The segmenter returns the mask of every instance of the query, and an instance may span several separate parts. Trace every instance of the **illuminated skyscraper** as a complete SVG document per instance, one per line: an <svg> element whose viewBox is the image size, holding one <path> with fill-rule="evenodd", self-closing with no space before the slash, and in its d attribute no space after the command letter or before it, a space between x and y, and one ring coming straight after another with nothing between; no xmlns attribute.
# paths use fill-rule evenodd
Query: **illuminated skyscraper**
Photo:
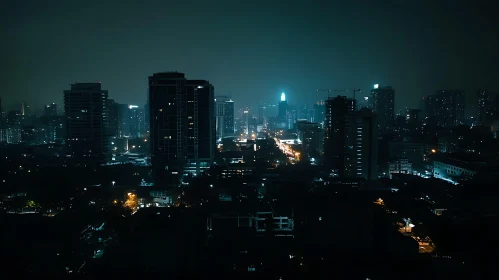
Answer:
<svg viewBox="0 0 499 280"><path fill-rule="evenodd" d="M225 137L234 135L234 101L227 96L217 96L215 104L216 104L216 127L217 139Z"/></svg>

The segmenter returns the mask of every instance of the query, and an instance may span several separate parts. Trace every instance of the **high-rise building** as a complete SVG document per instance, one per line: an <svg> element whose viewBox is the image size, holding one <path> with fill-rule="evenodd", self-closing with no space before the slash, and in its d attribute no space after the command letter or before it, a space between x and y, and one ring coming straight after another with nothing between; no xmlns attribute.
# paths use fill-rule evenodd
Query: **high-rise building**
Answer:
<svg viewBox="0 0 499 280"><path fill-rule="evenodd" d="M43 143L54 143L58 140L62 140L61 130L63 129L63 123L62 119L58 114L57 106L54 102L50 104L44 106L43 118L41 118L43 129L42 128L43 135L41 138Z"/></svg>
<svg viewBox="0 0 499 280"><path fill-rule="evenodd" d="M314 105L313 122L321 124L322 127L324 127L325 115L325 103L322 99L315 104Z"/></svg>
<svg viewBox="0 0 499 280"><path fill-rule="evenodd" d="M144 113L143 109L136 105L128 105L125 116L127 127L128 125L128 134L127 136L131 138L139 138L145 132Z"/></svg>
<svg viewBox="0 0 499 280"><path fill-rule="evenodd" d="M289 106L284 92L281 93L280 101L278 105L278 113L277 117L278 121L280 124L280 126L284 128L287 127L288 117Z"/></svg>
<svg viewBox="0 0 499 280"><path fill-rule="evenodd" d="M102 90L100 83L76 83L71 85L71 90L64 90L64 103L66 122L66 146L68 154L78 162L93 163L104 163L108 161L110 157L110 149L108 109L108 90Z"/></svg>
<svg viewBox="0 0 499 280"><path fill-rule="evenodd" d="M372 109L371 106L372 105L370 99L370 97L369 96L366 96L362 97L359 103L359 109L368 108L368 109Z"/></svg>
<svg viewBox="0 0 499 280"><path fill-rule="evenodd" d="M360 111L352 112L347 115L345 119L344 162L344 176L351 178L363 178L367 180L376 180L378 177L378 149L377 145L378 141L378 128L376 124L376 116L368 109L361 109Z"/></svg>
<svg viewBox="0 0 499 280"><path fill-rule="evenodd" d="M371 92L371 99L370 97L371 107L372 111L377 115L376 117L379 129L384 129L388 127L393 122L395 113L394 103L395 95L395 90L391 86L381 87L379 85L375 85Z"/></svg>
<svg viewBox="0 0 499 280"><path fill-rule="evenodd" d="M230 100L226 100L224 103L224 112L225 116L224 121L224 136L233 136L234 134L234 102L231 98Z"/></svg>
<svg viewBox="0 0 499 280"><path fill-rule="evenodd" d="M119 122L119 113L118 115L119 108L119 104L114 101L114 99L108 99L108 106L107 104L108 110L108 116L109 122L108 126L109 132L110 137L115 138L120 137Z"/></svg>
<svg viewBox="0 0 499 280"><path fill-rule="evenodd" d="M33 112L31 107L27 102L23 100L21 103L21 115L24 116L31 116Z"/></svg>
<svg viewBox="0 0 499 280"><path fill-rule="evenodd" d="M212 164L216 148L216 121L214 87L207 80L187 80L184 73L174 72L154 73L149 79L150 125L150 134L153 174L156 184L175 186L184 175L198 175Z"/></svg>
<svg viewBox="0 0 499 280"><path fill-rule="evenodd" d="M217 139L221 139L221 138L234 135L234 102L227 96L216 96L216 127Z"/></svg>
<svg viewBox="0 0 499 280"><path fill-rule="evenodd" d="M324 131L325 135L324 144L324 162L327 167L333 170L333 172L340 176L344 176L344 162L345 134L346 115L354 111L354 101L344 96L338 96L336 97L330 97L325 102L325 116Z"/></svg>
<svg viewBox="0 0 499 280"><path fill-rule="evenodd" d="M462 124L464 121L464 92L457 90L438 90L434 95L430 95L425 99L426 123L442 127L453 127Z"/></svg>
<svg viewBox="0 0 499 280"><path fill-rule="evenodd" d="M16 144L21 142L22 124L23 118L22 111L9 111L6 115L4 122L5 122L4 137L3 137L5 141L6 142L10 144Z"/></svg>
<svg viewBox="0 0 499 280"><path fill-rule="evenodd" d="M243 112L243 120L244 134L248 135L251 131L249 129L249 110L247 109L246 108Z"/></svg>
<svg viewBox="0 0 499 280"><path fill-rule="evenodd" d="M150 129L150 104L148 100L144 106L144 125L145 133L149 133Z"/></svg>
<svg viewBox="0 0 499 280"><path fill-rule="evenodd" d="M298 139L302 142L302 146L305 151L310 155L318 154L322 153L323 149L324 132L321 125L317 123L312 123L305 120L298 120L296 123L296 127Z"/></svg>
<svg viewBox="0 0 499 280"><path fill-rule="evenodd" d="M324 141L324 162L328 168L332 170L334 174L341 177L362 178L372 180L377 178L377 154L378 150L377 145L377 134L378 129L375 121L375 117L369 109L362 109L359 111L355 111L355 101L344 96L338 96L327 100L326 101L325 140Z"/></svg>
<svg viewBox="0 0 499 280"><path fill-rule="evenodd" d="M487 120L491 110L492 106L492 101L490 97L488 92L485 90L478 90L477 93L477 103L476 120L477 124L481 125L485 123Z"/></svg>
<svg viewBox="0 0 499 280"><path fill-rule="evenodd" d="M57 109L57 105L55 103L51 103L51 104L45 106L44 109L44 116L47 117L56 117L58 114Z"/></svg>
<svg viewBox="0 0 499 280"><path fill-rule="evenodd" d="M267 119L268 117L267 106L265 102L261 102L259 105L258 112L257 125L263 125L265 128L267 125Z"/></svg>

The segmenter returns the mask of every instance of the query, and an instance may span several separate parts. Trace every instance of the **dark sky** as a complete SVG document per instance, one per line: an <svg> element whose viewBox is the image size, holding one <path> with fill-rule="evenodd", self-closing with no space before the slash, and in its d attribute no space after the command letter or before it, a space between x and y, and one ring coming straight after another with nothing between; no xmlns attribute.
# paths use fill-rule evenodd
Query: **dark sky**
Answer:
<svg viewBox="0 0 499 280"><path fill-rule="evenodd" d="M73 82L100 81L117 102L143 105L146 99L147 77L154 72L174 70L185 72L188 78L209 80L215 86L216 94L231 93L238 106L255 104L259 101L278 102L281 91L285 91L291 104L311 103L322 98L326 94L314 92L318 88L361 88L366 95L374 83L395 86L397 107L417 107L419 98L440 89L463 89L471 93L483 87L497 92L499 73L499 26L495 1L448 1L395 0L391 1L247 0L106 1L50 0L3 0L0 9L0 59L2 67L0 97L10 104L23 99L36 105L52 102L62 103L62 92Z"/></svg>

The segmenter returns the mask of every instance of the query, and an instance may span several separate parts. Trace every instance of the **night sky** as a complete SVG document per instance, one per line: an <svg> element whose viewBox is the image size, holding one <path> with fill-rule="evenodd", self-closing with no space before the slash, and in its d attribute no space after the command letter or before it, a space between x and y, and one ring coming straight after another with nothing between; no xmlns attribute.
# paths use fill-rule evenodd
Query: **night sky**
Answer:
<svg viewBox="0 0 499 280"><path fill-rule="evenodd" d="M123 103L142 105L146 102L147 77L154 72L175 70L186 73L188 78L209 80L215 86L216 94L231 94L238 107L255 104L259 101L278 102L281 90L286 92L290 104L311 103L323 98L325 94L316 92L316 88L361 88L366 96L374 83L393 86L396 90L397 110L403 106L418 107L420 96L433 93L437 89L462 89L472 94L479 88L485 88L497 93L499 73L499 22L495 17L498 5L491 1L440 1L403 0L383 1L254 0L248 1L239 0L114 1L4 0L0 7L1 40L0 57L2 68L0 95L5 103L12 104L23 99L37 106L51 102L62 103L62 93L73 82L100 81L113 99Z"/></svg>

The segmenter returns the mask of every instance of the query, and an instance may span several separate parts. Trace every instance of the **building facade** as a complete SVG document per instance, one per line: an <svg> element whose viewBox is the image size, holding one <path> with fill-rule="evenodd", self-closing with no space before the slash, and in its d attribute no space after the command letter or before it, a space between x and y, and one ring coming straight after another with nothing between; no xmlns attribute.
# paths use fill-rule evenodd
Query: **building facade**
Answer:
<svg viewBox="0 0 499 280"><path fill-rule="evenodd" d="M64 103L66 123L66 144L67 152L71 157L79 162L92 163L106 163L110 158L110 146L108 110L108 90L102 90L100 83L76 83L71 85L71 90L64 90Z"/></svg>
<svg viewBox="0 0 499 280"><path fill-rule="evenodd" d="M214 88L207 80L187 80L184 73L174 72L156 73L149 77L150 126L151 156L151 161L153 168L153 175L156 183L174 186L185 176L189 175L196 176L213 163L216 146L216 126Z"/></svg>
<svg viewBox="0 0 499 280"><path fill-rule="evenodd" d="M234 135L234 101L227 96L217 96L215 100L216 108L216 129L217 139Z"/></svg>
<svg viewBox="0 0 499 280"><path fill-rule="evenodd" d="M352 105L354 104L353 100L349 99L345 96L329 97L325 102L325 114L324 131L325 135L324 142L324 162L328 168L332 170L334 174L336 174L341 177L345 175L344 168L345 131L346 119L347 114L353 113L355 107Z"/></svg>
<svg viewBox="0 0 499 280"><path fill-rule="evenodd" d="M344 163L343 161L345 177L354 178L362 178L368 180L376 180L378 177L378 128L376 124L376 116L368 109L361 109L363 110L349 113L345 119Z"/></svg>

